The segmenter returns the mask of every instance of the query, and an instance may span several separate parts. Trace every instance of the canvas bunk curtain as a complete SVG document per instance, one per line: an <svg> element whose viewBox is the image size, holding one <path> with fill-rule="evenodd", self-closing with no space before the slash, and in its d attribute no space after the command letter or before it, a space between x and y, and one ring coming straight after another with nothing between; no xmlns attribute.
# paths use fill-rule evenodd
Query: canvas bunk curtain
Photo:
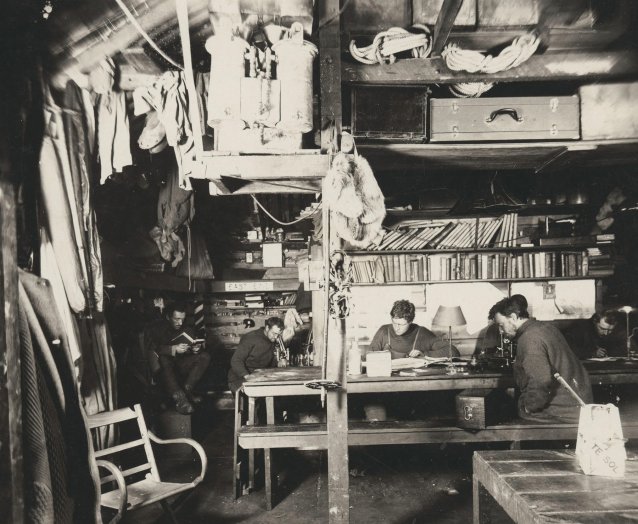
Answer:
<svg viewBox="0 0 638 524"><path fill-rule="evenodd" d="M91 186L94 181L95 163L93 155L95 148L93 109L88 95L73 82L68 82L63 107L57 105L46 89L45 130L40 158L40 177L42 210L41 271L53 284L55 300L69 334L70 352L76 364L85 408L89 414L116 408L115 360L102 310L103 300L102 268L98 234L91 199Z"/></svg>

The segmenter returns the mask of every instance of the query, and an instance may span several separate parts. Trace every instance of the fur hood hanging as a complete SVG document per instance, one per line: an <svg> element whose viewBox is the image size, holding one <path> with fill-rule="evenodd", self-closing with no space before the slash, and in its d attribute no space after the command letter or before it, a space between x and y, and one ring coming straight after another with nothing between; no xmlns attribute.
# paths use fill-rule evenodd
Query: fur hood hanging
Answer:
<svg viewBox="0 0 638 524"><path fill-rule="evenodd" d="M374 238L381 233L381 225L386 213L383 196L368 161L355 152L354 155L339 153L335 155L325 180L323 200L331 212L331 222L338 236L345 240L354 247L363 248L368 247Z"/></svg>

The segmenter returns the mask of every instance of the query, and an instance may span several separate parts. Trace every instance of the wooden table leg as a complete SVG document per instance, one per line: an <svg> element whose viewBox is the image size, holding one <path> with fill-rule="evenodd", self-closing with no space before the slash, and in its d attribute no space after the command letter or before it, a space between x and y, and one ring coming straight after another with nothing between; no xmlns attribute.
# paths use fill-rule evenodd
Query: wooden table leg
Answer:
<svg viewBox="0 0 638 524"><path fill-rule="evenodd" d="M480 485L477 476L473 474L473 524L481 524L480 503Z"/></svg>
<svg viewBox="0 0 638 524"><path fill-rule="evenodd" d="M248 486L249 490L253 490L255 486L255 450L251 448L248 452L248 470L249 468L248 477L249 475ZM247 425L251 426L255 425L256 411L255 407L256 399L253 397L249 397L248 402L248 416Z"/></svg>
<svg viewBox="0 0 638 524"><path fill-rule="evenodd" d="M234 443L233 465L234 471L234 499L236 500L242 495L241 462L239 458L238 433L241 426L241 413L239 407L241 391L237 391L235 395Z"/></svg>
<svg viewBox="0 0 638 524"><path fill-rule="evenodd" d="M266 505L267 510L271 510L273 506L273 490L276 490L276 478L273 474L272 452L270 448L264 448L265 489ZM270 425L275 425L274 401L274 397L266 397L266 402L267 424Z"/></svg>

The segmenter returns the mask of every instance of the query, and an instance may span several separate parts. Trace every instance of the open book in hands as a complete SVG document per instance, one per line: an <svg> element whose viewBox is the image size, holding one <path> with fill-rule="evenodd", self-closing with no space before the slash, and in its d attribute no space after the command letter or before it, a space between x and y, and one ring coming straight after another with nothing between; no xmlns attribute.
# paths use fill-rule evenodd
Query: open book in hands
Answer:
<svg viewBox="0 0 638 524"><path fill-rule="evenodd" d="M194 346L198 346L202 345L205 341L205 339L195 338L191 337L187 332L182 332L171 340L171 345L183 343L189 345L192 349Z"/></svg>

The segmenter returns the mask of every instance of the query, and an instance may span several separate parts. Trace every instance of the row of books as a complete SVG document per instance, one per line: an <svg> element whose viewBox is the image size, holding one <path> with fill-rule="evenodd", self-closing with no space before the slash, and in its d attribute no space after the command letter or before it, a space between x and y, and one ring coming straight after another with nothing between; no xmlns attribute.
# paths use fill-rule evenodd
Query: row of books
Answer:
<svg viewBox="0 0 638 524"><path fill-rule="evenodd" d="M409 221L397 229L387 233L380 244L371 250L408 250L465 248L494 246L499 247L511 247L516 246L518 217L517 213L509 213L499 217L460 219L451 221L425 220Z"/></svg>
<svg viewBox="0 0 638 524"><path fill-rule="evenodd" d="M417 255L413 254L383 255L356 257L352 259L352 279L356 283L411 282L492 279L509 279L567 277L604 276L614 273L610 255L590 254L588 250L570 252L546 252L481 254L471 253Z"/></svg>

